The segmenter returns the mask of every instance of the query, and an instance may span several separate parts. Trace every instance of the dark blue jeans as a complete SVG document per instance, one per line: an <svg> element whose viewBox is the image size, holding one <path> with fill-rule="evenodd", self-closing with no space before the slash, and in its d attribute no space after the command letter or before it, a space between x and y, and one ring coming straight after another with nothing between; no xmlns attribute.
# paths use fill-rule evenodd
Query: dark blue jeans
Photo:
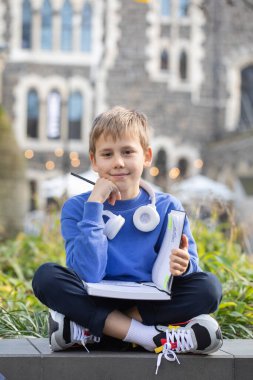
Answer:
<svg viewBox="0 0 253 380"><path fill-rule="evenodd" d="M47 263L39 267L34 276L32 285L35 295L44 305L65 315L66 317L80 325L88 328L94 336L102 336L105 321L108 315L114 310L119 310L123 312L134 306L138 308L144 324L149 325L155 325L159 324L164 325L186 321L200 314L209 314L213 312L217 309L222 297L222 290L221 285L216 276L210 273L202 272L189 274L183 277L175 277L173 282L172 291L172 299L168 301L156 301L124 300L89 296L85 290L81 280L74 271L53 263Z"/></svg>

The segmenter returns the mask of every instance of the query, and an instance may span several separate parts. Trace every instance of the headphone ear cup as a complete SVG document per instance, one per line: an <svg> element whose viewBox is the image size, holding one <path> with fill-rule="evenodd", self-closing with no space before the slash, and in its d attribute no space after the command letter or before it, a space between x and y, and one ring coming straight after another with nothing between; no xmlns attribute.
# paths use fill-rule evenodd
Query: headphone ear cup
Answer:
<svg viewBox="0 0 253 380"><path fill-rule="evenodd" d="M104 233L109 240L112 240L117 234L125 223L125 219L120 215L114 215L114 216L109 218L109 219L106 223L104 229Z"/></svg>
<svg viewBox="0 0 253 380"><path fill-rule="evenodd" d="M147 206L142 206L138 208L135 212L133 216L133 222L136 228L141 231L144 232L149 232L155 229L159 223L160 221L160 217L158 213L155 208L151 205L145 205Z"/></svg>

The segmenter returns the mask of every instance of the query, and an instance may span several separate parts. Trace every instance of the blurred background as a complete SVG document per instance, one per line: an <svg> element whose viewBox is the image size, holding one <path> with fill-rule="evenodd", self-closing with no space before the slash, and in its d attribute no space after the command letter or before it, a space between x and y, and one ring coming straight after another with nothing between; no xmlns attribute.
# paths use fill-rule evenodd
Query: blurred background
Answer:
<svg viewBox="0 0 253 380"><path fill-rule="evenodd" d="M59 211L63 201L70 196L89 190L88 184L68 174L73 171L95 180L95 174L90 169L88 157L88 138L93 118L99 113L117 104L138 109L146 114L153 129L152 144L154 155L153 166L143 175L156 189L170 192L180 198L190 215L198 209L199 218L209 219L213 205L219 208L219 217L222 222L231 214L243 226L242 240L247 252L253 253L253 0L149 0L0 0L0 238L5 239L21 231L36 234L50 211Z"/></svg>

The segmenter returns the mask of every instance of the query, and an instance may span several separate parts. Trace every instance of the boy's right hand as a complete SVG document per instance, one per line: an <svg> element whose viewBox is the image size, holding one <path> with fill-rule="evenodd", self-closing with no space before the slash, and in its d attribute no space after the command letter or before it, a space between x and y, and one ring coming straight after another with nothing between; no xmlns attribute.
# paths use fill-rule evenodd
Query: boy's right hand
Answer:
<svg viewBox="0 0 253 380"><path fill-rule="evenodd" d="M105 178L99 178L96 182L94 186L93 190L90 195L90 196L87 201L90 202L96 202L103 203L107 200L112 205L114 205L116 201L121 199L121 195L119 190L115 184L111 181Z"/></svg>

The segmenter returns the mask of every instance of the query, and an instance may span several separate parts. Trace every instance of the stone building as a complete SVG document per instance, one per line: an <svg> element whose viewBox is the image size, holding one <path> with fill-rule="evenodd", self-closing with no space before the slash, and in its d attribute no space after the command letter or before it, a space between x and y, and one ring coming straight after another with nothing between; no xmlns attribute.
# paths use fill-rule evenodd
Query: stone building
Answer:
<svg viewBox="0 0 253 380"><path fill-rule="evenodd" d="M34 202L35 194L40 201L41 184L43 180L74 169L79 172L88 168L87 150L89 129L93 118L100 112L117 104L136 108L146 113L153 128L154 167L145 176L167 190L174 181L202 172L233 187L237 186L238 182L252 194L253 162L253 44L253 0L224 0L220 1L198 0L0 0L0 51L1 97L3 105L10 115L17 139L28 161L27 179L29 183L31 196L30 208L36 207Z"/></svg>

